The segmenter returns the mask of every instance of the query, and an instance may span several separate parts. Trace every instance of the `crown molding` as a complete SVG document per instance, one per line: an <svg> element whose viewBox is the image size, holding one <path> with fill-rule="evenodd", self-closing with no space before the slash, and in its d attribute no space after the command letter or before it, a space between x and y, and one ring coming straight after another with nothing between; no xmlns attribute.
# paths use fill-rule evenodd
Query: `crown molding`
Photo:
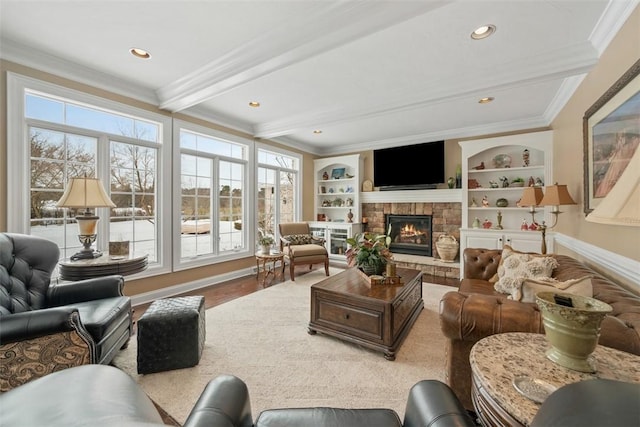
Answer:
<svg viewBox="0 0 640 427"><path fill-rule="evenodd" d="M550 124L566 104L572 96L586 76L588 74L579 74L581 75L572 76L564 79L560 87L551 101L543 114L544 119Z"/></svg>
<svg viewBox="0 0 640 427"><path fill-rule="evenodd" d="M146 89L98 70L65 60L49 53L26 46L9 39L3 39L0 54L0 58L44 72L114 93L136 99L157 106L158 100L153 90Z"/></svg>
<svg viewBox="0 0 640 427"><path fill-rule="evenodd" d="M634 0L622 1L610 0L603 13L598 21L589 37L589 40L597 51L599 56L601 55L635 9L640 2L640 0Z"/></svg>
<svg viewBox="0 0 640 427"><path fill-rule="evenodd" d="M483 135L487 135L541 128L547 127L549 123L546 119L542 117L527 119L515 120L461 128L449 129L444 130L373 141L367 141L355 144L343 145L320 150L319 155L325 156L338 155L355 152L413 144L428 141L455 139L474 137L478 137Z"/></svg>
<svg viewBox="0 0 640 427"><path fill-rule="evenodd" d="M443 6L450 1L434 2L397 2L392 4L385 2L329 2L319 3L315 10L302 19L275 28L270 32L250 41L191 73L157 90L161 108L174 112L190 107L224 93L229 90L266 75L394 25Z"/></svg>
<svg viewBox="0 0 640 427"><path fill-rule="evenodd" d="M425 86L421 90L399 93L375 103L368 97L366 106L359 100L354 100L351 105L325 110L320 110L270 122L260 123L253 127L256 137L269 138L289 134L305 129L317 127L324 127L379 115L418 109L461 98L480 95L491 91L502 90L540 83L586 73L597 63L598 58L595 50L589 41L534 55L530 55L525 58L492 68L491 72L478 73L479 77L475 79L460 79L455 75L449 76L446 80L425 82Z"/></svg>

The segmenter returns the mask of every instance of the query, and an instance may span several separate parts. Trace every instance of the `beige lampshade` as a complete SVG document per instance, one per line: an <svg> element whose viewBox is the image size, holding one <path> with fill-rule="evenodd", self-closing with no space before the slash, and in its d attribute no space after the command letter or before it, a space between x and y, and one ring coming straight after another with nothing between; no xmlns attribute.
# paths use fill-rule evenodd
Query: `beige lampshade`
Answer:
<svg viewBox="0 0 640 427"><path fill-rule="evenodd" d="M520 202L520 206L538 206L543 198L543 193L540 187L531 186L525 188L522 195Z"/></svg>
<svg viewBox="0 0 640 427"><path fill-rule="evenodd" d="M544 196L538 205L543 206L550 206L569 205L573 205L577 203L572 199L569 193L566 185L560 185L556 183L556 184L546 187Z"/></svg>
<svg viewBox="0 0 640 427"><path fill-rule="evenodd" d="M640 148L637 148L634 155L624 171L614 186L593 211L587 215L586 220L592 222L604 224L635 226L640 226Z"/></svg>
<svg viewBox="0 0 640 427"><path fill-rule="evenodd" d="M115 207L116 205L111 201L99 179L82 177L84 178L72 178L69 183L63 195L57 203L56 206L60 207L75 208L106 207Z"/></svg>

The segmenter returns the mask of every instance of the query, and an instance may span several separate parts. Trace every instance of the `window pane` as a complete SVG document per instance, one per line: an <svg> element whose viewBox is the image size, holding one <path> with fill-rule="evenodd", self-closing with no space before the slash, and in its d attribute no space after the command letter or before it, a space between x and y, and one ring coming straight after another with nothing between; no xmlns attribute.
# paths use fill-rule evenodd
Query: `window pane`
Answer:
<svg viewBox="0 0 640 427"><path fill-rule="evenodd" d="M62 102L28 93L25 98L25 114L27 118L32 118L57 123L64 123L64 103Z"/></svg>

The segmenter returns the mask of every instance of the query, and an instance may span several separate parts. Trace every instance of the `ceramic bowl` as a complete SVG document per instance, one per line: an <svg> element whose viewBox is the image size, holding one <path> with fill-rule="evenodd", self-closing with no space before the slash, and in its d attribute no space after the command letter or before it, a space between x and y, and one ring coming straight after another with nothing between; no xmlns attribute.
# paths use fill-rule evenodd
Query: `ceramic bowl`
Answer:
<svg viewBox="0 0 640 427"><path fill-rule="evenodd" d="M496 168L507 168L511 167L512 157L506 154L497 154L493 159L493 167Z"/></svg>

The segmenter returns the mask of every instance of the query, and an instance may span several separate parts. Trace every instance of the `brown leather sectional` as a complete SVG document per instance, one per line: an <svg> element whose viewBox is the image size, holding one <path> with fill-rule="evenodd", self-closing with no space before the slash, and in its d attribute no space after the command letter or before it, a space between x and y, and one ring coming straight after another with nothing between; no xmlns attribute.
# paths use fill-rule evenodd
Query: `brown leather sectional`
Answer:
<svg viewBox="0 0 640 427"><path fill-rule="evenodd" d="M472 346L481 339L490 335L508 332L523 332L544 333L541 314L536 303L526 303L507 299L507 295L496 292L490 279L497 271L502 251L467 248L464 252L464 278L460 284L459 290L445 294L440 304L440 321L442 330L447 339L447 354L445 370L446 380L466 408L473 409L470 396L471 386L471 373L469 357ZM552 254L560 264L551 275L560 281L592 275L593 297L607 303L613 307L613 312L603 320L599 344L634 354L640 355L640 296L634 294L594 271L582 263L568 256Z"/></svg>

